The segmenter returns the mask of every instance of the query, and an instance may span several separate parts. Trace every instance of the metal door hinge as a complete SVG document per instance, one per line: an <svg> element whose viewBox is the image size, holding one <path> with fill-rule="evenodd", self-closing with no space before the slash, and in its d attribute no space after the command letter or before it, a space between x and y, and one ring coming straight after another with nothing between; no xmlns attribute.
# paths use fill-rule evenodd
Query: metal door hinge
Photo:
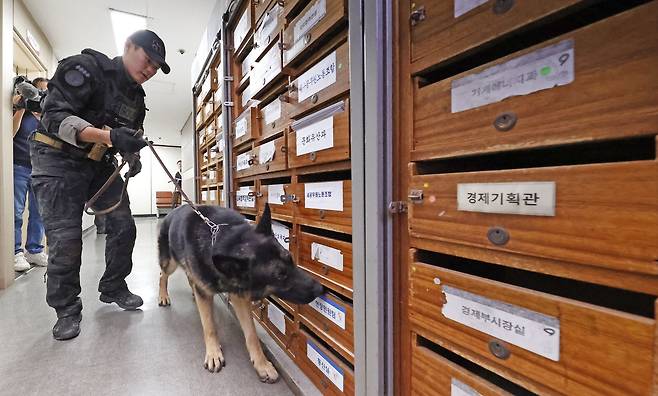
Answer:
<svg viewBox="0 0 658 396"><path fill-rule="evenodd" d="M389 203L389 213L393 214L402 213L406 213L407 211L407 203L402 201L394 201Z"/></svg>
<svg viewBox="0 0 658 396"><path fill-rule="evenodd" d="M423 21L426 19L426 11L424 6L421 6L416 9L412 11L410 16L411 22L411 26L414 26Z"/></svg>
<svg viewBox="0 0 658 396"><path fill-rule="evenodd" d="M223 105L227 107L232 107L234 106L234 102L230 101L226 101L228 102L224 102Z"/></svg>
<svg viewBox="0 0 658 396"><path fill-rule="evenodd" d="M409 200L414 203L419 203L423 201L423 190L419 190L413 189L415 190L410 190L408 197Z"/></svg>
<svg viewBox="0 0 658 396"><path fill-rule="evenodd" d="M224 79L224 81L234 81L234 78L231 76L225 76Z"/></svg>

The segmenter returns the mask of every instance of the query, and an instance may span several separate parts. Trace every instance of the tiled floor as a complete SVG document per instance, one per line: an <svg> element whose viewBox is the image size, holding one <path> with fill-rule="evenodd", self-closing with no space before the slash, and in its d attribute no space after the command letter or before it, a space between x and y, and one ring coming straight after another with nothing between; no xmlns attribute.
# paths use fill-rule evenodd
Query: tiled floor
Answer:
<svg viewBox="0 0 658 396"><path fill-rule="evenodd" d="M104 236L88 233L84 238L83 263L81 272L83 311L80 336L70 341L61 342L53 340L50 330L56 319L55 313L45 302L44 268L35 268L19 278L9 289L0 292L0 394L5 395L250 395L292 395L283 380L271 385L261 383L251 365L238 324L216 296L216 319L227 365L220 373L211 374L202 367L204 350L200 320L185 275L178 271L170 279L171 308L162 308L157 306L157 283L159 271L156 244L157 220L153 218L136 219L138 236L134 254L134 267L128 283L132 291L142 296L145 302L142 311L124 312L114 305L103 304L98 300L97 283L103 271Z"/></svg>

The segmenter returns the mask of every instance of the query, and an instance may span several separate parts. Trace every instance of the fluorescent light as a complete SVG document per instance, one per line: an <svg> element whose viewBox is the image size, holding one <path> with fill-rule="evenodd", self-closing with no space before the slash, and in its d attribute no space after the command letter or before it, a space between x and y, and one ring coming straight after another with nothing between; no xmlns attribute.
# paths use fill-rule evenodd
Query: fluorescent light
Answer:
<svg viewBox="0 0 658 396"><path fill-rule="evenodd" d="M117 46L117 55L122 55L123 53L126 40L131 34L138 30L146 29L146 17L135 14L112 9L110 9L110 13L116 46Z"/></svg>

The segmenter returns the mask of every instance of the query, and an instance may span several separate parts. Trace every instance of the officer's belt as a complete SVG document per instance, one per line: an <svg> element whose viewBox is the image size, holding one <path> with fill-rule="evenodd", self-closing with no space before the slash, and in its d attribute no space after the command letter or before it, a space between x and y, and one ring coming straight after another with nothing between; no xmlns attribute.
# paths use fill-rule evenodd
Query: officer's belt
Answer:
<svg viewBox="0 0 658 396"><path fill-rule="evenodd" d="M32 134L32 140L40 142L69 154L77 158L87 158L96 161L100 161L103 157L104 154L107 149L107 146L97 143L92 146L90 150L86 150L72 145L63 141L59 140L40 132L36 132Z"/></svg>

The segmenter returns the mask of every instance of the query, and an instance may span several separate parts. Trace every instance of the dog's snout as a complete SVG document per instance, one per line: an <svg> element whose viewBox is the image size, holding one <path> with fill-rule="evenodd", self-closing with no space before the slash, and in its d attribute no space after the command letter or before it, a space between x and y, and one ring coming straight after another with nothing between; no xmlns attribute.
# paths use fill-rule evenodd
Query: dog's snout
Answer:
<svg viewBox="0 0 658 396"><path fill-rule="evenodd" d="M312 290L313 298L314 299L326 293L326 289L323 285L316 281L315 282L314 286Z"/></svg>

